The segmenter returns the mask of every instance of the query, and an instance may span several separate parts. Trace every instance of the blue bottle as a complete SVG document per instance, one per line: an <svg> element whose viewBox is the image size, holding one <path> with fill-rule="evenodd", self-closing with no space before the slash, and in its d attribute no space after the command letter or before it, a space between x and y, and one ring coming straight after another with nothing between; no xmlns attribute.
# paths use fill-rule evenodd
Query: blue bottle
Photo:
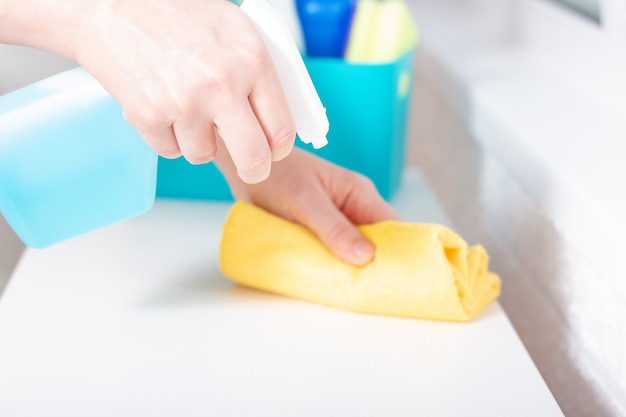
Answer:
<svg viewBox="0 0 626 417"><path fill-rule="evenodd" d="M296 0L296 7L302 28L306 54L311 57L342 57L346 46L352 17L355 6L355 0Z"/></svg>
<svg viewBox="0 0 626 417"><path fill-rule="evenodd" d="M76 68L4 95L0 97L0 210L9 224L27 246L42 248L70 238L140 214L150 209L155 199L157 155L143 141L135 129L125 122L119 104L83 68Z"/></svg>

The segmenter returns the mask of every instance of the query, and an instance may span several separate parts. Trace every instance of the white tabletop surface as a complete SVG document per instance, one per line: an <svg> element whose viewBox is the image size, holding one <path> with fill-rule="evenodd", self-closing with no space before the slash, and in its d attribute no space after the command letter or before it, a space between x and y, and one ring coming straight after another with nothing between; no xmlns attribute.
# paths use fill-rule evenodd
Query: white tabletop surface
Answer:
<svg viewBox="0 0 626 417"><path fill-rule="evenodd" d="M244 288L225 279L218 270L217 251L222 224L229 207L228 203L158 201L148 214L42 250L26 250L0 301L0 417L169 416L463 416L492 417L563 416L498 303L494 303L472 323L459 324L350 313ZM410 170L394 203L406 220L448 223L421 177Z"/></svg>

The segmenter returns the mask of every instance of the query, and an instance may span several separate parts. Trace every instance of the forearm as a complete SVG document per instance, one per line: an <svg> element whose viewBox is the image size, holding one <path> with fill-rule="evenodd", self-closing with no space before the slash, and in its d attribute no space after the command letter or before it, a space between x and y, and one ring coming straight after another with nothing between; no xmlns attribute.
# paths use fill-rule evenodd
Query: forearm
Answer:
<svg viewBox="0 0 626 417"><path fill-rule="evenodd" d="M82 36L81 27L89 14L86 10L97 3L87 0L0 0L0 43L28 46L51 51L75 59L75 44Z"/></svg>

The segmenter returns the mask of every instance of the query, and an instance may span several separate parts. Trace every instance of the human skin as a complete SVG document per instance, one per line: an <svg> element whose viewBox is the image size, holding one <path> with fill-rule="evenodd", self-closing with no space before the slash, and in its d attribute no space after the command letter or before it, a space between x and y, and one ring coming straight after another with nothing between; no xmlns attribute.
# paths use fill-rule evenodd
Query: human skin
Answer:
<svg viewBox="0 0 626 417"><path fill-rule="evenodd" d="M218 152L217 162L228 181L235 197L252 203L286 219L305 225L339 258L354 265L363 265L371 261L375 253L375 247L356 229L355 225L370 224L385 220L401 220L393 208L381 197L372 181L363 175L340 167L299 148L294 148L290 155L279 162L274 163L270 178L258 184L247 184L238 178L232 164L228 163L228 153ZM218 147L225 146L218 141Z"/></svg>
<svg viewBox="0 0 626 417"><path fill-rule="evenodd" d="M0 0L0 42L36 47L69 57L88 70L121 105L126 120L137 129L146 143L162 156L172 159L182 154L190 163L199 164L214 160L225 174L236 197L246 199L284 217L298 222L313 230L335 255L347 262L359 265L369 262L374 255L374 248L356 229L355 225L398 217L363 177L298 150L286 160L294 146L295 126L273 63L254 25L238 7L225 0Z"/></svg>
<svg viewBox="0 0 626 417"><path fill-rule="evenodd" d="M205 163L214 159L216 151L215 132L223 138L242 179L250 183L262 181L269 175L272 161L283 159L291 150L295 136L295 128L275 69L261 39L249 19L235 5L223 0L23 0L19 1L0 0L0 40L50 50L72 58L88 70L120 103L127 121L137 129L147 144L164 157L175 158L183 154L190 163Z"/></svg>

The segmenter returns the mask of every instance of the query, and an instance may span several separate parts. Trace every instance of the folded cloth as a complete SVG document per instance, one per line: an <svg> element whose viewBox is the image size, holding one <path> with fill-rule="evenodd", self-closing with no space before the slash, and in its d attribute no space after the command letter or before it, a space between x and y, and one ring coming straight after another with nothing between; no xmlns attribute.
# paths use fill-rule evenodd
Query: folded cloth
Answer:
<svg viewBox="0 0 626 417"><path fill-rule="evenodd" d="M311 231L302 226L278 217L248 203L239 201L234 204L224 225L220 251L220 266L224 275L243 285L312 302L357 312L440 320L467 321L477 316L500 293L500 280L497 275L488 271L488 255L481 246L468 247L464 240L446 227L440 225L387 221L369 225L359 226L359 230L376 245L375 260L364 266L358 267L345 263L334 256Z"/></svg>

